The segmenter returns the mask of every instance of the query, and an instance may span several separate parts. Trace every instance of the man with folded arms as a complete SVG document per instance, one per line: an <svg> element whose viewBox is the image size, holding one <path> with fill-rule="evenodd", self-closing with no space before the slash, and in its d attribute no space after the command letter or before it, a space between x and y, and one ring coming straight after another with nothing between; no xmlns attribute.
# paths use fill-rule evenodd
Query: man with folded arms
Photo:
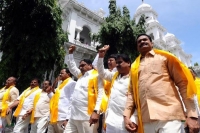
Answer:
<svg viewBox="0 0 200 133"><path fill-rule="evenodd" d="M50 109L50 105L49 107L50 102L50 98L48 97L47 92L49 90L51 90L51 82L49 80L45 80L43 83L43 88L39 91L37 92L31 105L31 109L27 111L25 115L23 117L24 121L29 115L31 115L31 119L30 121L31 125L31 129L30 133L45 133L46 130L48 126L49 121Z"/></svg>

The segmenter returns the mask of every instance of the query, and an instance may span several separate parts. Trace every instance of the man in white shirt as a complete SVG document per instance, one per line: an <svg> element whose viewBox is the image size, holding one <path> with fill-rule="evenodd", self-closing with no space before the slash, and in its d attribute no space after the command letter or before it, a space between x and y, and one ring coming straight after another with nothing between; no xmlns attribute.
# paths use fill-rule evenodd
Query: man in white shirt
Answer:
<svg viewBox="0 0 200 133"><path fill-rule="evenodd" d="M62 81L58 86L55 91L55 94L52 92L47 95L51 98L50 111L51 109L50 122L50 123L48 127L48 133L63 133L71 114L71 109L72 95L74 91L74 86L75 88L76 82L70 77L72 76L70 72L67 68L65 68L60 71L60 80L62 80Z"/></svg>
<svg viewBox="0 0 200 133"><path fill-rule="evenodd" d="M104 81L104 89L102 101L101 105L101 109L102 113L99 118L99 126L97 130L98 130L98 133L102 133L102 129L105 130L105 112L108 102L108 98L110 97L110 93L111 83L109 81L105 80ZM107 60L107 63L108 69L105 70L107 70L114 73L117 71L116 66L116 54L113 54L109 56ZM97 54L92 64L95 69L97 69L97 65L98 65L99 54Z"/></svg>
<svg viewBox="0 0 200 133"><path fill-rule="evenodd" d="M10 104L8 111L9 111L13 108L17 106L17 107L14 113L14 116L17 117L17 121L15 126L13 130L13 133L28 133L28 127L30 120L30 116L28 116L24 121L22 118L25 113L26 115L26 113L30 108L31 110L31 106L30 106L33 101L33 100L35 96L35 95L39 89L39 85L40 81L36 78L32 80L30 84L30 87L23 91L23 93L17 98L11 106Z"/></svg>
<svg viewBox="0 0 200 133"><path fill-rule="evenodd" d="M98 75L97 71L93 69L92 65L92 61L88 59L84 59L80 62L79 69L76 65L73 57L73 53L75 49L75 45L71 45L69 49L69 54L67 57L67 64L71 73L76 77L78 78L76 86L74 91L72 103L71 116L65 130L65 133L97 133L97 123L99 118L101 101L103 92L103 84L102 79L98 77Z"/></svg>
<svg viewBox="0 0 200 133"><path fill-rule="evenodd" d="M31 115L31 119L30 121L31 125L31 129L30 133L45 133L46 130L48 126L49 121L50 109L50 105L49 107L50 101L50 99L47 94L47 90L50 90L51 86L51 81L47 80L46 79L43 83L43 89L37 92L32 103L31 104L31 109L27 111L25 115L23 117L24 121L29 115Z"/></svg>
<svg viewBox="0 0 200 133"><path fill-rule="evenodd" d="M129 73L131 64L131 60L130 59L127 55L123 54L118 54L116 58L116 64L117 72L115 73L108 71L104 70L103 59L106 53L106 52L109 48L109 46L107 45L100 49L99 50L99 57L97 65L97 67L99 74L102 78L111 82L111 91L110 96L108 102L108 106L106 112L106 133L128 133L125 128L123 116L123 112L125 108L125 104L126 102L128 89L129 83L129 77L130 77ZM136 114L132 116L132 121L136 126L137 122L137 116Z"/></svg>

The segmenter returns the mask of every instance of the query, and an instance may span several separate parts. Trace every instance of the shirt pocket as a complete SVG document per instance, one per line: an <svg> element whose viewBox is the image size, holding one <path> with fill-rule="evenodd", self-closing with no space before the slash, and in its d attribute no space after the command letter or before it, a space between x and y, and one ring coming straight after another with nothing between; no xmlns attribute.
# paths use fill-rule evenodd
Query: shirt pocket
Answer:
<svg viewBox="0 0 200 133"><path fill-rule="evenodd" d="M152 74L156 74L161 75L163 72L163 64L161 60L154 60L148 63L150 73Z"/></svg>

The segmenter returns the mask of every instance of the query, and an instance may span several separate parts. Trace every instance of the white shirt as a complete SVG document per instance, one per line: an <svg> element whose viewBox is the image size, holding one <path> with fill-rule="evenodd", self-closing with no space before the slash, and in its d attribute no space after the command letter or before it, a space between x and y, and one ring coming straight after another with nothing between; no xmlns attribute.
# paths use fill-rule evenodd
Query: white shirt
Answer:
<svg viewBox="0 0 200 133"><path fill-rule="evenodd" d="M74 86L75 88L76 82L74 80L70 79L66 85L60 90L61 92L60 91L60 96L58 104L58 121L60 121L65 120L70 118L71 114L71 109L72 103L71 105L72 100L72 96L74 91ZM50 99L53 95L53 92L47 95L50 97Z"/></svg>
<svg viewBox="0 0 200 133"><path fill-rule="evenodd" d="M49 116L50 112L50 99L47 95L47 93L43 91L41 91L40 97L37 103L35 108L35 112L34 117L42 117Z"/></svg>
<svg viewBox="0 0 200 133"><path fill-rule="evenodd" d="M88 113L88 84L90 76L92 72L92 70L88 71L82 76L78 79L76 84L73 96L72 105L73 105L71 111L71 119L78 120L89 120L90 116ZM81 72L77 67L76 65L72 54L69 54L67 57L67 62L70 72L76 77L78 77L81 73ZM101 101L103 94L103 84L102 79L98 77L98 94L96 104L94 110L100 110Z"/></svg>
<svg viewBox="0 0 200 133"><path fill-rule="evenodd" d="M24 102L22 106L21 113L20 111L19 116L26 114L26 111L32 108L32 104L36 93L41 90L39 89L38 89L32 93L24 99ZM20 100L20 99L24 94L25 91L23 91L23 93L16 99L19 100ZM30 90L26 92L27 94L32 90Z"/></svg>
<svg viewBox="0 0 200 133"><path fill-rule="evenodd" d="M115 80L111 89L111 92L108 104L108 107L106 111L106 123L112 126L117 127L121 129L125 129L124 122L123 113L125 108L127 97L128 88L130 80L129 79L129 73L128 75L121 77L121 75L118 76ZM98 69L99 75L103 77L104 79L109 81L112 82L113 77L115 73L105 70L103 64L103 58L99 58L97 67ZM133 116L132 114L131 121L137 124L137 113L135 112Z"/></svg>

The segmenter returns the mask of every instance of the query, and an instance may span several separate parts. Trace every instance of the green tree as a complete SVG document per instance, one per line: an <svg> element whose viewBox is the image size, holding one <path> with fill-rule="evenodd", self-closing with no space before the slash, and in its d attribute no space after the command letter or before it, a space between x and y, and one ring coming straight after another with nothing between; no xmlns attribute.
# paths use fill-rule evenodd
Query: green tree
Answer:
<svg viewBox="0 0 200 133"><path fill-rule="evenodd" d="M63 46L64 42L68 40L67 33L64 33L62 29L62 20L61 16L62 12L59 6L57 5L56 0L3 0L4 6L2 12L3 16L2 25L2 30L1 37L2 43L0 47L0 51L3 53L0 65L0 83L3 83L7 77L12 76L16 76L19 80L18 87L21 91L28 87L31 79L36 77L43 80L46 74L47 78L51 72L57 71L54 69L60 70L63 65L65 52Z"/></svg>
<svg viewBox="0 0 200 133"><path fill-rule="evenodd" d="M93 41L98 42L103 45L108 44L110 45L110 49L108 50L107 55L109 55L119 53L124 53L129 55L133 61L138 54L138 53L136 49L136 45L135 40L136 36L141 33L145 33L145 27L144 23L145 23L144 15L143 14L139 21L137 25L135 22L135 20L131 20L129 11L125 5L123 8L122 14L119 7L118 9L116 6L116 0L110 0L109 3L109 16L105 18L105 22L102 25L98 33L99 34L93 34L92 39Z"/></svg>
<svg viewBox="0 0 200 133"><path fill-rule="evenodd" d="M198 66L200 65L196 62L195 64L194 62L194 66Z"/></svg>

